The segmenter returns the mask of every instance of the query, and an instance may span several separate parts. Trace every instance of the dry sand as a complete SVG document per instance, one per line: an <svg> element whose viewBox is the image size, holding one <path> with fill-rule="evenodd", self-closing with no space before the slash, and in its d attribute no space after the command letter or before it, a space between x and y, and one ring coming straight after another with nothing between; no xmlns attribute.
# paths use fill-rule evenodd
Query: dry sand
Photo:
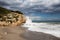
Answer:
<svg viewBox="0 0 60 40"><path fill-rule="evenodd" d="M23 28L20 26L16 27L0 27L0 40L60 40L59 38L53 36L48 34L35 32L29 31L25 28Z"/></svg>

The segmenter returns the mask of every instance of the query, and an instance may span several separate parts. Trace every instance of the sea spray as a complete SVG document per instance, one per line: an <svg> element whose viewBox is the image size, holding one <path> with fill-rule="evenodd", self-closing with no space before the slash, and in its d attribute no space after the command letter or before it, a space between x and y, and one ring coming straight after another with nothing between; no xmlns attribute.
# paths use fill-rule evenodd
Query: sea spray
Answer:
<svg viewBox="0 0 60 40"><path fill-rule="evenodd" d="M53 35L57 37L60 37L60 24L54 24L48 23L44 22L46 23L40 22L42 23L36 23L32 22L32 20L28 17L26 17L27 19L26 23L22 26L24 27L28 27L28 30L32 31L41 32Z"/></svg>

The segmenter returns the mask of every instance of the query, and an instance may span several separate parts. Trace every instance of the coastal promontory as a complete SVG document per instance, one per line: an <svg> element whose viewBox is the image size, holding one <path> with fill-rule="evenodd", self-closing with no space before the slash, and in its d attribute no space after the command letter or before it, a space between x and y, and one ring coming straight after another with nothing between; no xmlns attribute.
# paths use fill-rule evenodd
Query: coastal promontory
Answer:
<svg viewBox="0 0 60 40"><path fill-rule="evenodd" d="M1 7L0 8L0 26L14 26L21 25L21 24L26 22L26 19L23 13L19 11L15 11L11 10Z"/></svg>

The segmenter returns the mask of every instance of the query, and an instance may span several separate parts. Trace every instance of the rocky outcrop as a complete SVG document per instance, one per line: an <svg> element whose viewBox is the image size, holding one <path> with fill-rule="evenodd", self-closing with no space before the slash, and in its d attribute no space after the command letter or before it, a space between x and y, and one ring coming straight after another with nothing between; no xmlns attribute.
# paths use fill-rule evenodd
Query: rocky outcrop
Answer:
<svg viewBox="0 0 60 40"><path fill-rule="evenodd" d="M10 10L0 7L0 26L14 26L21 25L21 24L26 22L26 19L23 13L18 11L14 11Z"/></svg>

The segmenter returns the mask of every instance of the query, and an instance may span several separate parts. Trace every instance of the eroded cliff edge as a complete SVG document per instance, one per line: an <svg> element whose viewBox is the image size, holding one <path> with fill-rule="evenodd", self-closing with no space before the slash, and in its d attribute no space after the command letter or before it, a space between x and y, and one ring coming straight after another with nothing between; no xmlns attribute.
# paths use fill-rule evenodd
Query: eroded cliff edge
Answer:
<svg viewBox="0 0 60 40"><path fill-rule="evenodd" d="M21 25L21 24L26 22L26 20L25 16L22 12L18 11L15 11L9 10L5 8L0 7L0 26L14 26Z"/></svg>

